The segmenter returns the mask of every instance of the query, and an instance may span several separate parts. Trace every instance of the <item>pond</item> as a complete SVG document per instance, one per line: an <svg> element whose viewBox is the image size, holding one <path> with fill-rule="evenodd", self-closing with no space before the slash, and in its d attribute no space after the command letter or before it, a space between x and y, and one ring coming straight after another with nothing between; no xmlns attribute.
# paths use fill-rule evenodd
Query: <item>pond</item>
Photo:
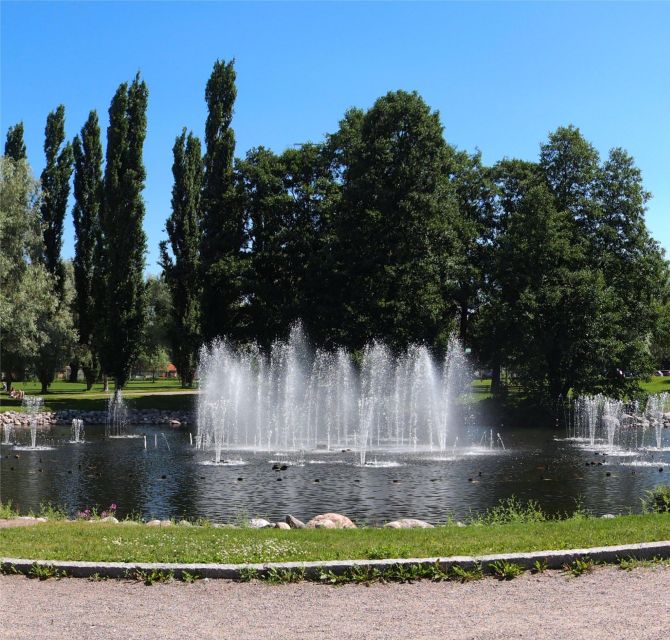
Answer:
<svg viewBox="0 0 670 640"><path fill-rule="evenodd" d="M361 466L358 451L326 451L322 449L290 453L245 450L223 451L223 464L213 464L214 452L195 448L189 431L135 425L128 428L129 438L104 438L104 427L86 426L84 443L72 443L70 427L57 427L38 437L38 443L52 448L32 450L11 445L0 446L0 499L26 512L48 502L65 507L71 514L89 507L105 508L116 502L120 517L131 514L161 518L206 518L223 523L257 516L277 520L290 513L301 519L329 511L344 513L359 523L375 524L402 517L415 517L437 522L483 512L505 498L534 499L548 513L572 513L578 504L594 514L640 512L643 493L663 481L670 472L670 430L663 430L663 448L609 449L606 443L567 438L565 431L534 427L506 427L499 440L489 429L472 427L459 440L477 444L463 448L456 444L443 455L425 449L369 451L366 466ZM15 434L19 444L30 445L29 432Z"/></svg>

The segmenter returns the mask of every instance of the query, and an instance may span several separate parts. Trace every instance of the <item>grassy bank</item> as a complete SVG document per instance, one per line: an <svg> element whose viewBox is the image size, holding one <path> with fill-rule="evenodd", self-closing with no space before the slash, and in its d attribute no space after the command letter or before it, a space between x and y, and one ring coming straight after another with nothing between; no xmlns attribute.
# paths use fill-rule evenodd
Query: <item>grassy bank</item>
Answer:
<svg viewBox="0 0 670 640"><path fill-rule="evenodd" d="M554 550L670 540L670 514L646 514L622 516L613 519L575 518L557 521L466 526L447 525L429 529L394 530L384 529L333 530L220 529L209 526L150 528L140 525L56 521L28 527L0 529L0 556L31 559L142 562L256 563L263 562L426 557L468 555L524 551Z"/></svg>
<svg viewBox="0 0 670 640"><path fill-rule="evenodd" d="M124 396L130 409L190 410L194 405L196 396L192 390L183 390L178 380L156 380L156 382L146 381L130 381L124 390ZM73 409L84 411L106 409L109 394L104 392L102 384L97 384L88 392L85 383L72 383L59 381L52 384L48 393L43 395L45 410L52 411ZM0 411L22 411L21 401L10 397L7 393L1 393L0 398ZM41 384L34 382L14 383L14 388L25 391L26 395L41 395ZM110 389L114 390L114 385L110 383Z"/></svg>

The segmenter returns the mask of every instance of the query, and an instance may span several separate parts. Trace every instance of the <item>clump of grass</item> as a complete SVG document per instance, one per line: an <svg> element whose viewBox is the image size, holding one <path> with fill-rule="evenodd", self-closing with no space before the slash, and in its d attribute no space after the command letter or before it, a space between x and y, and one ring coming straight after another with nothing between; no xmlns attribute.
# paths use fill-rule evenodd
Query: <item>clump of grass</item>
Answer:
<svg viewBox="0 0 670 640"><path fill-rule="evenodd" d="M631 557L627 558L621 558L619 561L619 567L621 570L632 571L633 569L640 568L651 567L670 564L670 559L666 559L658 557L644 560Z"/></svg>
<svg viewBox="0 0 670 640"><path fill-rule="evenodd" d="M257 569L250 567L242 567L239 572L239 576L238 580L241 582L250 582L251 580L258 579L259 575Z"/></svg>
<svg viewBox="0 0 670 640"><path fill-rule="evenodd" d="M509 497L511 498L500 500L497 505L491 508L484 514L473 519L472 524L479 525L527 524L530 523L545 522L547 518L540 506L536 501L530 500L524 503L514 496Z"/></svg>
<svg viewBox="0 0 670 640"><path fill-rule="evenodd" d="M500 560L489 564L489 568L494 576L501 580L510 580L515 578L522 574L525 570L520 565L503 560Z"/></svg>
<svg viewBox="0 0 670 640"><path fill-rule="evenodd" d="M68 515L66 509L61 506L57 506L50 502L46 502L40 504L39 516L46 518L49 520L68 520Z"/></svg>
<svg viewBox="0 0 670 640"><path fill-rule="evenodd" d="M136 569L127 573L127 578L142 582L145 586L150 586L156 583L162 583L171 582L174 578L174 573L171 571L156 570L146 571Z"/></svg>
<svg viewBox="0 0 670 640"><path fill-rule="evenodd" d="M594 562L589 558L579 559L581 558L576 558L571 564L564 567L566 571L575 577L581 576L592 571L594 567Z"/></svg>
<svg viewBox="0 0 670 640"><path fill-rule="evenodd" d="M645 492L645 496L642 500L643 511L646 513L670 513L670 486L666 485L659 485L651 490Z"/></svg>
<svg viewBox="0 0 670 640"><path fill-rule="evenodd" d="M50 578L54 578L58 579L66 577L66 572L55 568L53 565L45 565L37 563L33 563L27 575L31 578L36 578L40 580L45 580Z"/></svg>
<svg viewBox="0 0 670 640"><path fill-rule="evenodd" d="M0 502L0 519L12 519L18 517L19 515L18 511L13 508L12 501L10 500L6 502Z"/></svg>
<svg viewBox="0 0 670 640"><path fill-rule="evenodd" d="M449 578L463 582L468 582L483 579L483 573L481 565L477 564L471 569L466 569L459 565L452 565L448 572Z"/></svg>
<svg viewBox="0 0 670 640"><path fill-rule="evenodd" d="M305 578L305 571L303 568L287 569L276 568L272 567L261 578L271 584L285 584L299 582L303 581Z"/></svg>
<svg viewBox="0 0 670 640"><path fill-rule="evenodd" d="M548 568L548 566L546 560L536 560L533 564L533 566L531 570L531 572L535 574L540 573L544 573Z"/></svg>
<svg viewBox="0 0 670 640"><path fill-rule="evenodd" d="M410 557L411 551L409 547L405 546L397 547L393 547L382 545L367 548L364 552L364 558L372 560L394 558L405 558Z"/></svg>

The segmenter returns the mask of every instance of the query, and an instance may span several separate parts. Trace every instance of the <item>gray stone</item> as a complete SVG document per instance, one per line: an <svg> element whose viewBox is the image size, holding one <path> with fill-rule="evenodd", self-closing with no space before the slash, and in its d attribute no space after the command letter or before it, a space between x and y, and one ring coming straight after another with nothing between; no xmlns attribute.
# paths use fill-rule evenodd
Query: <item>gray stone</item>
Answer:
<svg viewBox="0 0 670 640"><path fill-rule="evenodd" d="M289 530L292 528L285 522L278 522L274 524L274 528L285 530Z"/></svg>
<svg viewBox="0 0 670 640"><path fill-rule="evenodd" d="M272 523L265 519L261 518L253 518L249 520L248 525L251 528L269 528L273 526Z"/></svg>
<svg viewBox="0 0 670 640"><path fill-rule="evenodd" d="M613 519L617 517L613 514L609 514L609 513L601 516L602 519Z"/></svg>
<svg viewBox="0 0 670 640"><path fill-rule="evenodd" d="M161 521L157 519L155 519L148 521L145 526L160 527L161 525Z"/></svg>
<svg viewBox="0 0 670 640"><path fill-rule="evenodd" d="M412 518L406 518L390 522L384 525L386 529L387 528L401 529L418 528L433 528L433 525L421 520Z"/></svg>
<svg viewBox="0 0 670 640"><path fill-rule="evenodd" d="M115 517L110 515L104 518L101 518L100 522L106 522L116 524L120 523L119 522L119 520Z"/></svg>
<svg viewBox="0 0 670 640"><path fill-rule="evenodd" d="M290 528L299 529L306 528L305 523L300 520L289 514L285 519L286 524L288 524Z"/></svg>
<svg viewBox="0 0 670 640"><path fill-rule="evenodd" d="M327 513L314 516L306 525L307 528L356 528L356 525L347 517L343 515L335 513Z"/></svg>
<svg viewBox="0 0 670 640"><path fill-rule="evenodd" d="M192 523L186 520L182 520L178 522L178 524L179 526L190 527L192 526Z"/></svg>

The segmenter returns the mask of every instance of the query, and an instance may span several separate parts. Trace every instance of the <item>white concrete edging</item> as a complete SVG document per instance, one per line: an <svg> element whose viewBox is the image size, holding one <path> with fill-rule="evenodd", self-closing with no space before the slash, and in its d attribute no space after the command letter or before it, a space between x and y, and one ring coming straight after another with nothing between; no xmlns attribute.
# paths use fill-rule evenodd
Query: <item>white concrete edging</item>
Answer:
<svg viewBox="0 0 670 640"><path fill-rule="evenodd" d="M375 569L381 572L400 566L418 566L427 567L437 565L444 571L456 565L468 570L480 565L484 573L490 573L490 564L499 561L505 561L517 564L528 570L538 561L550 569L558 569L579 559L588 558L595 562L611 563L626 559L650 560L655 558L670 559L670 541L644 543L580 549L539 551L475 556L453 556L449 557L388 559L378 560L349 560L298 562L282 562L255 564L155 563L136 563L32 560L28 559L0 558L0 568L5 572L12 571L27 575L33 566L51 567L71 577L127 578L133 576L134 572L170 572L178 579L185 573L202 578L238 580L248 571L256 571L259 577L265 575L272 569L280 571L293 570L304 571L305 577L317 577L321 571L328 571L339 576L352 568Z"/></svg>

